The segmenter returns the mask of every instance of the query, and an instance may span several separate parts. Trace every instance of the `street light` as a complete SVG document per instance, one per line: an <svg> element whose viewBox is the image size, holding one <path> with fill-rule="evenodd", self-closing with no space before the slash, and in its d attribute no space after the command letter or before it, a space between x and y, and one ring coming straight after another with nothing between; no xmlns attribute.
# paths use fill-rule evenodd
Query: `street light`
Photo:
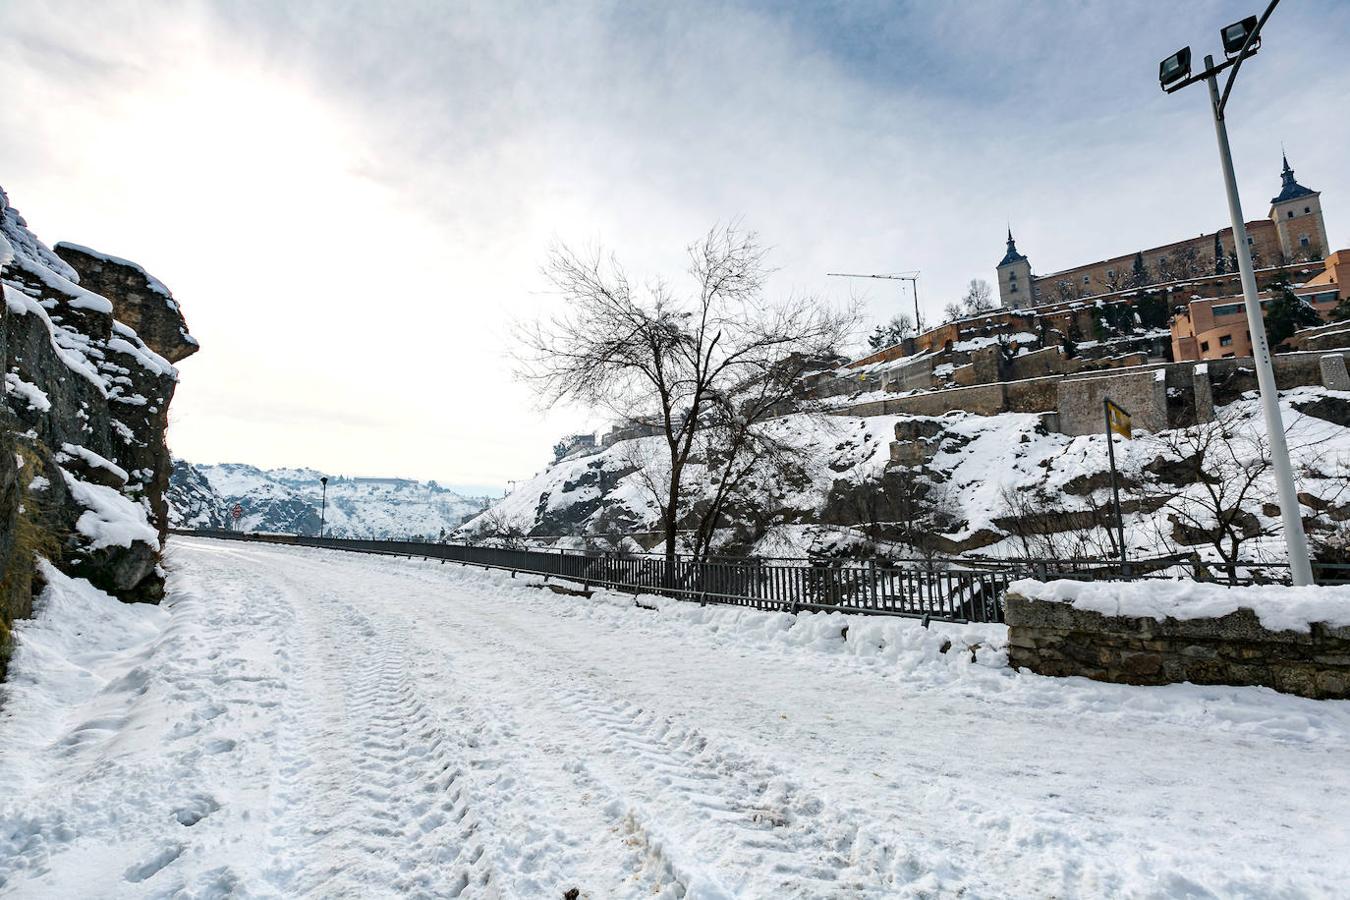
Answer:
<svg viewBox="0 0 1350 900"><path fill-rule="evenodd" d="M321 476L320 480L322 487L321 521L320 538L324 536L326 517L326 487L328 480L328 476Z"/></svg>
<svg viewBox="0 0 1350 900"><path fill-rule="evenodd" d="M1226 60L1216 66L1213 56L1206 55L1204 72L1190 76L1190 47L1184 48L1160 64L1160 82L1163 90L1170 93L1202 80L1208 83L1221 164L1227 195L1233 234L1264 417L1266 423L1290 566L1292 582L1296 585L1312 584L1312 572L1280 410L1270 350L1263 319L1240 200L1238 194L1224 115L1225 107L1237 73L1244 60L1256 54L1260 44L1260 31L1280 0L1272 0L1261 17L1249 17L1220 29ZM1220 94L1217 79L1218 73L1231 68L1224 89Z"/></svg>
<svg viewBox="0 0 1350 900"><path fill-rule="evenodd" d="M1185 47L1163 61L1160 65L1160 85L1165 89L1179 80L1190 76L1191 70L1191 51L1189 47Z"/></svg>
<svg viewBox="0 0 1350 900"><path fill-rule="evenodd" d="M1245 50L1254 52L1260 48L1259 32L1260 22L1256 16L1251 16L1221 29L1221 36L1224 46L1225 54L1230 60ZM1255 40L1248 47L1248 39L1255 34Z"/></svg>

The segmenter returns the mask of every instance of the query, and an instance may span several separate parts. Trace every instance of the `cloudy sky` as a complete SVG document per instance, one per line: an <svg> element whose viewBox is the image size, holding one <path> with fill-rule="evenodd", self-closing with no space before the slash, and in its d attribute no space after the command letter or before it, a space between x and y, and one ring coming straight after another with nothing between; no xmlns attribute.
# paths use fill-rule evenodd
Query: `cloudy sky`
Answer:
<svg viewBox="0 0 1350 900"><path fill-rule="evenodd" d="M1037 271L1048 271L1216 229L1227 221L1204 90L1165 96L1156 87L1157 61L1185 43L1212 52L1219 26L1260 10L1261 0L1181 2L813 2L378 2L239 0L140 3L0 0L0 184L45 241L70 240L138 260L174 289L204 350L183 363L170 440L175 453L195 461L309 466L347 474L400 475L495 487L538 470L561 433L605 424L580 409L541 409L512 375L510 327L556 307L538 272L551 240L615 250L634 272L678 275L683 245L714 223L740 218L774 248L775 291L806 291L838 304L855 292L878 319L903 307L898 285L825 279L826 271L921 271L920 298L933 315L973 277L992 279L1008 222ZM1281 140L1303 184L1322 191L1332 246L1350 246L1346 45L1350 5L1339 0L1291 0L1277 10L1229 105L1231 135L1248 219L1264 216L1277 189Z"/></svg>

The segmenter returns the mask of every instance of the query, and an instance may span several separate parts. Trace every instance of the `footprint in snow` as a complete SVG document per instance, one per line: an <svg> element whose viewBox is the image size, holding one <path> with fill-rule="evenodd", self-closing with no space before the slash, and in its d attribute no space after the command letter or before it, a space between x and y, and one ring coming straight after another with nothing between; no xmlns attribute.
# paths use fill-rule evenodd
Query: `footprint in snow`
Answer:
<svg viewBox="0 0 1350 900"><path fill-rule="evenodd" d="M182 826L190 827L196 824L208 815L220 809L220 805L212 797L204 795L194 796L173 812L173 815Z"/></svg>
<svg viewBox="0 0 1350 900"><path fill-rule="evenodd" d="M126 881L134 883L140 883L152 877L176 860L181 854L184 848L183 844L172 844L162 848L156 854L146 861L128 868L124 874Z"/></svg>

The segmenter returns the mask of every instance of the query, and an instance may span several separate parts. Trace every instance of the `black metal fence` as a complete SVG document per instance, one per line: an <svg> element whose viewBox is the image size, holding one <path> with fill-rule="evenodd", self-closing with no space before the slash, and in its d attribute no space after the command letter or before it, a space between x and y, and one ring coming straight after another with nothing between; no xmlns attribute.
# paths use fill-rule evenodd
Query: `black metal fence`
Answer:
<svg viewBox="0 0 1350 900"><path fill-rule="evenodd" d="M1017 579L1136 580L1197 580L1241 584L1278 584L1290 581L1287 563L1244 563L1232 572L1182 556L1133 561L1126 566L1116 561L1039 559L972 559L876 561L733 558L704 560L679 555L671 562L656 554L613 554L594 551L532 549L418 541L328 538L272 534L251 534L220 530L198 531L179 530L175 533L243 541L283 544L432 559L569 580L583 585L670 596L699 602L740 605L765 610L813 610L916 617L957 622L1003 622L1002 600L1009 584ZM1350 565L1314 565L1318 584L1350 584Z"/></svg>
<svg viewBox="0 0 1350 900"><path fill-rule="evenodd" d="M174 532L223 539L317 547L378 554L426 558L564 579L590 586L676 597L706 603L732 604L767 610L814 610L918 617L949 621L1002 622L1002 596L1011 581L1031 574L1030 570L967 568L923 561L916 565L890 565L873 562L814 562L802 560L748 560L702 561L682 556L671 562L656 556L623 556L584 551L515 549L475 545L389 540L348 539L211 531Z"/></svg>

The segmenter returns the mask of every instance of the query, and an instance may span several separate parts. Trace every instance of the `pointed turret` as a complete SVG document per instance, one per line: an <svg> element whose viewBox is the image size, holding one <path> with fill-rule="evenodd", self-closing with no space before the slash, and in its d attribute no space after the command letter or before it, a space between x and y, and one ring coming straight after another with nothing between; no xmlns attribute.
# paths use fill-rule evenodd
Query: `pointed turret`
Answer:
<svg viewBox="0 0 1350 900"><path fill-rule="evenodd" d="M1026 257L1019 253L1016 247L1014 239L1009 226L1007 234L1006 247L1006 253L999 265L1000 267L1019 260L1024 260Z"/></svg>
<svg viewBox="0 0 1350 900"><path fill-rule="evenodd" d="M1296 181L1294 172L1289 163L1286 154L1282 154L1282 189L1280 194L1270 202L1276 204L1301 197L1315 194L1315 192L1301 185Z"/></svg>

